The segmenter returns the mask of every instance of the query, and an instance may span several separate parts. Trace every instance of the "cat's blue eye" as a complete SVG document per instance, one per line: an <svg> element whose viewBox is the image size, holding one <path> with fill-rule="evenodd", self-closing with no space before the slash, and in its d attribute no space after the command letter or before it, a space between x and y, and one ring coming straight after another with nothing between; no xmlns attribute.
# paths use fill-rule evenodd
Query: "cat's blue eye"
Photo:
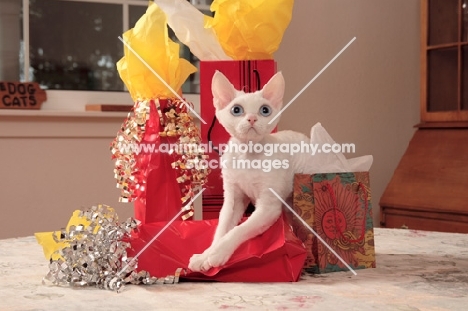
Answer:
<svg viewBox="0 0 468 311"><path fill-rule="evenodd" d="M272 111L271 107L267 105L262 105L259 110L260 114L265 117L269 117L267 116L271 115Z"/></svg>
<svg viewBox="0 0 468 311"><path fill-rule="evenodd" d="M231 109L231 114L234 116L241 116L244 112L244 110L242 106L238 105L234 105Z"/></svg>

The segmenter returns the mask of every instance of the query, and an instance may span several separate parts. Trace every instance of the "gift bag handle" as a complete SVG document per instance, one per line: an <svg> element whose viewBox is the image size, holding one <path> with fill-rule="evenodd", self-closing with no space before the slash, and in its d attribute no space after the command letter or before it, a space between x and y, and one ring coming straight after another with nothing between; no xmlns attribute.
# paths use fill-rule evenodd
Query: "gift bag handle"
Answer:
<svg viewBox="0 0 468 311"><path fill-rule="evenodd" d="M256 84L256 91L260 90L261 88L261 84L260 75L257 69L253 69L254 75L255 73L256 82L257 86Z"/></svg>
<svg viewBox="0 0 468 311"><path fill-rule="evenodd" d="M350 239L346 238L340 228L337 224L337 200L333 190L330 184L328 183L326 184L327 188L332 200L334 213L335 226L338 233L344 240L350 243L358 243L360 242L365 238L366 220L368 208L368 194L366 189L363 183L359 182L358 185L357 189L357 193L358 193L360 188L362 189L365 195L365 208L363 220L360 237L357 239Z"/></svg>
<svg viewBox="0 0 468 311"><path fill-rule="evenodd" d="M208 144L209 142L209 147L213 150L219 155L221 156L221 154L218 148L214 146L212 141L211 138L211 133L215 125L217 119L215 114L212 120L212 122L208 130L207 136Z"/></svg>

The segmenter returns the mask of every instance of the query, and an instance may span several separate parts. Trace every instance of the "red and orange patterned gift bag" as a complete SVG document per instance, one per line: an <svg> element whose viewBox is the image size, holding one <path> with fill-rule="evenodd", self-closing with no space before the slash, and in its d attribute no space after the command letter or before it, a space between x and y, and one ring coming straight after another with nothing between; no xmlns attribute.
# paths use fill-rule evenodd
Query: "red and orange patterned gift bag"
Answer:
<svg viewBox="0 0 468 311"><path fill-rule="evenodd" d="M375 255L372 211L369 172L348 173L327 173L310 175L304 174L296 174L294 178L293 207L300 217L335 251L333 252L327 247L305 226L298 219L292 218L293 230L306 246L307 256L304 268L309 273L323 273L337 271L347 271L348 267L335 255L337 255L353 269L373 268L376 266Z"/></svg>

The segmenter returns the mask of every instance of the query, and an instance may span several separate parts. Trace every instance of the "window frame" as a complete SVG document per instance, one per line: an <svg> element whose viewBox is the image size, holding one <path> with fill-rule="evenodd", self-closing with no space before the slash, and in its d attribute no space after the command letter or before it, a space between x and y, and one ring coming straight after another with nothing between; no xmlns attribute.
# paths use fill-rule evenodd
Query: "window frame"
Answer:
<svg viewBox="0 0 468 311"><path fill-rule="evenodd" d="M118 91L75 90L57 90L49 89L47 92L48 98L41 108L44 110L78 111L85 111L85 104L111 104L126 105L134 103L130 95L126 90ZM22 22L23 32L22 30L23 40L22 50L24 57L24 65L21 72L23 76L22 82L30 82L31 77L29 72L30 66L30 27L29 19L30 15L29 6L29 0L22 0L23 19ZM123 25L122 34L130 28L129 21L129 6L137 6L148 7L148 1L136 0L57 0L57 1L80 2L112 4L117 4L122 5L122 15ZM199 112L199 94L184 94L185 99L191 102L195 105L195 110ZM201 10L209 10L209 5L194 5Z"/></svg>
<svg viewBox="0 0 468 311"><path fill-rule="evenodd" d="M421 0L421 25L420 50L421 70L420 107L420 116L422 122L464 122L468 121L468 110L462 109L461 105L462 83L461 71L462 63L461 64L462 46L468 45L468 41L462 41L461 37L462 35L462 4L461 0L458 1L458 29L457 42L439 44L431 45L429 42L429 29L430 25L429 20L429 0ZM458 58L458 85L457 87L458 105L457 109L446 111L429 111L428 106L429 76L428 53L432 50L441 50L445 48L457 48Z"/></svg>

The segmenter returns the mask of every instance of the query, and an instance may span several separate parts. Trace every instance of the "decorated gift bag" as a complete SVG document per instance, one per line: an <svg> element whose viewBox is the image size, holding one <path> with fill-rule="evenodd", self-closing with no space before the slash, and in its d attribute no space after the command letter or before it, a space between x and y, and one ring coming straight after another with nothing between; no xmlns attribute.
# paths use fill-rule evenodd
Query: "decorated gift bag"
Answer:
<svg viewBox="0 0 468 311"><path fill-rule="evenodd" d="M293 208L310 227L322 238L323 242L318 240L311 231L307 228L297 219L292 220L294 231L305 244L307 252L307 258L305 264L306 271L313 273L319 273L348 270L345 264L340 261L336 254L353 269L373 268L376 264L375 257L371 196L368 172L348 172L344 173L300 174L294 175ZM322 243L326 243L334 250L335 254Z"/></svg>
<svg viewBox="0 0 468 311"><path fill-rule="evenodd" d="M179 45L168 39L166 15L156 4L150 4L147 11L136 24L134 28L124 33L123 38L125 55L117 64L119 72L135 102L133 110L126 119L112 144L111 148L115 162L115 174L121 193L120 202L134 202L135 218L144 223L168 221L178 213L183 205L187 204L194 195L196 187L203 184L209 169L197 165L198 162L206 158L201 148L193 148L201 144L199 131L190 114L192 106L182 98L180 92L181 86L190 74L197 69L187 61L179 57Z"/></svg>

